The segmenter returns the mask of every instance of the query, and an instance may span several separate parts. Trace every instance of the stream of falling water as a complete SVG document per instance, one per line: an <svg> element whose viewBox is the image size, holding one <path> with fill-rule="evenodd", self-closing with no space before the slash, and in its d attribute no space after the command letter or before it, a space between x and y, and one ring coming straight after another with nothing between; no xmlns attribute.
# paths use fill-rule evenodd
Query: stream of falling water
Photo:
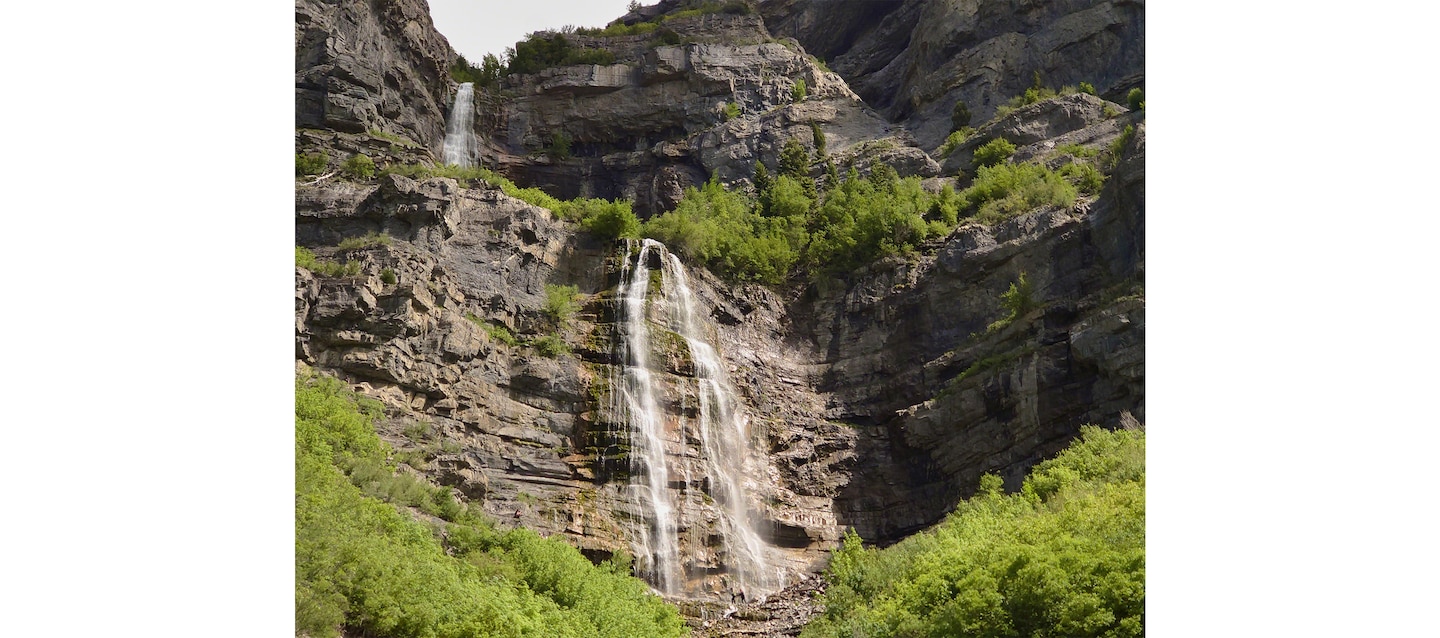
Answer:
<svg viewBox="0 0 1440 638"><path fill-rule="evenodd" d="M675 595L686 585L685 565L696 557L682 557L679 540L680 515L672 500L669 463L679 463L681 497L692 517L684 522L690 528L691 550L703 545L706 535L717 537L722 589L753 599L777 589L781 579L767 558L767 546L756 529L745 479L747 467L753 468L747 431L749 424L727 379L724 363L705 335L706 326L681 261L658 242L644 239L638 247L627 241L619 284L618 353L623 364L612 380L614 411L629 428L631 483L627 488L630 502L645 518L638 527L635 551L638 569L662 594ZM666 417L659 400L664 397L665 371L651 367L652 334L655 330L683 340L694 368L694 380L674 376L675 383L693 383L699 407L693 420L670 415L679 427L667 436ZM703 476L697 483L687 459L696 457ZM652 290L652 260L659 262L658 290ZM690 438L699 441L697 450L687 449ZM667 439L672 448L669 462L666 452ZM714 529L708 529L707 519L714 519Z"/></svg>
<svg viewBox="0 0 1440 638"><path fill-rule="evenodd" d="M476 147L476 142L473 130L474 104L472 83L462 83L459 87L447 121L447 128L442 151L444 163L467 167L473 166Z"/></svg>

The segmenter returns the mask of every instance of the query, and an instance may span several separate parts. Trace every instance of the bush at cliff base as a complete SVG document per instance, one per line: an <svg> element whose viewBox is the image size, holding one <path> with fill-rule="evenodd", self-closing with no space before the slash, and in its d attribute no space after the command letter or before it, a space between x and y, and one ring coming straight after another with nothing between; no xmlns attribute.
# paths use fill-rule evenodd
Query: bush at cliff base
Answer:
<svg viewBox="0 0 1440 638"><path fill-rule="evenodd" d="M358 397L333 378L299 375L296 386L296 632L314 638L339 636L343 627L351 635L395 637L548 636L585 637L681 636L685 630L676 610L648 592L646 584L630 576L628 563L611 561L596 567L570 545L523 530L497 531L481 514L459 507L446 491L394 472L387 445L376 436L372 423L381 414L378 402ZM426 525L396 501L408 494L428 512L449 522Z"/></svg>
<svg viewBox="0 0 1440 638"><path fill-rule="evenodd" d="M941 525L882 550L862 548L859 536L849 533L827 572L826 612L803 631L802 638L832 637L967 636L1000 638L1017 636L1122 637L1143 635L1145 549L1144 434L1136 431L1109 432L1087 426L1081 439L1058 457L1035 467L1018 494L1003 495L999 477L986 475L975 497L962 502Z"/></svg>

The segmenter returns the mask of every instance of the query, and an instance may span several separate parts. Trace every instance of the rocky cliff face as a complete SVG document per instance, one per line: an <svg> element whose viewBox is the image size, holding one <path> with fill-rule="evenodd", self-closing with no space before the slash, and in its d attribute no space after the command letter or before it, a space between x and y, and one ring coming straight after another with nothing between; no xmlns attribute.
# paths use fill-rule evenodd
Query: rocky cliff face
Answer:
<svg viewBox="0 0 1440 638"><path fill-rule="evenodd" d="M483 161L501 166L519 183L538 186L565 197L581 196L630 199L644 217L673 207L687 186L697 186L714 175L729 185L750 178L758 159L774 167L785 141L794 137L814 150L812 123L820 126L831 152L844 152L862 141L890 138L904 160L896 165L906 174L934 175L939 169L903 130L891 125L862 102L839 76L820 67L794 41L773 38L758 15L713 13L664 22L683 44L666 45L653 34L614 37L566 36L576 47L609 51L615 55L616 64L558 67L508 80L499 92L513 97L496 101L492 114L476 116L482 135L490 141ZM545 152L557 135L571 140L571 157L561 158ZM805 84L805 99L796 101L794 91L797 81ZM868 165L868 154L858 158L862 167Z"/></svg>
<svg viewBox="0 0 1440 638"><path fill-rule="evenodd" d="M559 195L630 197L656 211L673 204L683 187L713 176L743 184L757 158L770 162L788 137L813 145L811 123L821 126L833 158L862 166L882 161L919 175L951 175L968 165L976 143L1000 135L1018 144L1017 158L1063 164L1062 144L1107 147L1128 123L1136 129L1100 194L1068 208L1038 210L992 226L968 223L909 258L895 258L798 290L727 284L699 268L690 269L691 286L749 420L753 446L765 455L750 480L760 525L790 583L818 570L846 527L885 544L935 522L987 472L997 472L1014 488L1029 466L1064 447L1086 422L1124 428L1144 421L1144 118L1092 96L1072 95L1031 105L981 127L981 133L939 163L795 44L775 40L776 25L814 14L814 4L775 0L758 16L714 14L667 23L689 43L652 46L644 38L607 38L617 64L562 67L512 79L476 103L486 163ZM394 174L368 180L322 179L296 183L296 239L322 260L357 262L356 276L325 276L300 267L296 272L296 362L337 375L388 406L382 433L409 467L479 503L500 522L563 535L596 559L629 547L643 514L627 496L622 424L613 411L618 272L631 256L622 244L600 241L552 214L487 187L467 188L445 177L417 181ZM449 50L416 4L297 0L297 127L297 147L327 151L334 160L358 151L394 163L432 160L443 136ZM837 2L833 33L810 27L817 47L907 51L930 38L905 16L940 3ZM672 480L688 560L685 594L705 602L730 600L706 485ZM695 411L694 366L682 349L660 342L669 463L680 469L696 462L685 424ZM1036 288L1037 308L995 331L986 328L1002 315L998 297L1023 271ZM561 323L544 311L546 283L576 285L585 305L573 320ZM1025 5L1032 36L1082 8L1043 2ZM573 157L559 161L534 152L558 131L572 139ZM770 630L788 632L800 626L754 604L742 610ZM390 243L341 250L340 242L374 233L388 235ZM573 352L545 355L540 341L550 335L566 342ZM371 128L415 140L407 146L368 133ZM805 79L808 96L797 103L791 93L795 79ZM951 61L977 49L952 43ZM726 119L723 109L733 101L741 115Z"/></svg>
<svg viewBox="0 0 1440 638"><path fill-rule="evenodd" d="M361 133L374 129L406 138L438 155L444 135L445 109L453 85L446 70L456 56L446 40L435 29L425 0L377 0L362 2L339 0L296 0L296 127Z"/></svg>
<svg viewBox="0 0 1440 638"><path fill-rule="evenodd" d="M964 101L978 123L992 117L997 106L1031 86L1038 71L1043 83L1054 88L1088 82L1111 101L1122 101L1127 90L1144 82L1144 0L905 0L896 2L785 0L766 0L759 5L770 32L794 38L840 73L863 99L891 120L907 126L926 149L938 146L949 132L951 110L956 101Z"/></svg>

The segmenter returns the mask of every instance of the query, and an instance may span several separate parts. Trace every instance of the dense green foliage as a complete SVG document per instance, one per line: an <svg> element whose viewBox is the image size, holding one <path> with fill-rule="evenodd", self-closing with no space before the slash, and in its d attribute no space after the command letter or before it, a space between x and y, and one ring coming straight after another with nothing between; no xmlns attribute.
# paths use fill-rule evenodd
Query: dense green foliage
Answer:
<svg viewBox="0 0 1440 638"><path fill-rule="evenodd" d="M296 177L301 176L318 174L326 168L328 164L328 157L324 152L310 154L296 154Z"/></svg>
<svg viewBox="0 0 1440 638"><path fill-rule="evenodd" d="M1144 99L1143 89L1138 88L1132 88L1127 94L1127 104L1131 110L1143 109Z"/></svg>
<svg viewBox="0 0 1440 638"><path fill-rule="evenodd" d="M792 95L793 101L798 102L803 101L807 95L807 91L806 84L803 78L796 80L792 87Z"/></svg>
<svg viewBox="0 0 1440 638"><path fill-rule="evenodd" d="M802 638L869 638L946 636L1008 637L1130 637L1144 634L1145 530L1145 434L1132 431L1110 432L1086 426L1081 439L1056 458L1035 466L1019 494L1003 495L999 477L983 476L976 496L960 503L941 525L882 550L864 548L853 530L835 553L827 573L826 612L803 630Z"/></svg>
<svg viewBox="0 0 1440 638"><path fill-rule="evenodd" d="M517 42L509 58L507 73L516 73L529 74L551 67L581 64L595 64L606 65L615 63L615 55L608 50L574 47L562 33L537 33L522 41Z"/></svg>
<svg viewBox="0 0 1440 638"><path fill-rule="evenodd" d="M979 168L972 185L961 193L962 209L982 223L992 224L1043 206L1071 206L1078 196L1077 189L1060 174L1037 164L1022 163L1018 164L1002 164Z"/></svg>
<svg viewBox="0 0 1440 638"><path fill-rule="evenodd" d="M633 636L681 636L685 629L674 609L648 593L644 583L629 576L628 566L614 561L597 567L560 540L544 539L527 530L499 531L481 516L458 505L445 490L396 477L387 446L373 432L373 421L380 415L380 404L354 395L336 379L301 376L296 380L296 630L316 638L338 636L343 625L353 636L440 638L482 636L548 636L626 638ZM423 508L451 522L433 528L419 522L398 505L417 501L431 505Z"/></svg>
<svg viewBox="0 0 1440 638"><path fill-rule="evenodd" d="M343 173L354 179L368 179L374 176L376 172L376 167L374 162L369 156L362 153L359 153L352 156L343 163L341 169Z"/></svg>
<svg viewBox="0 0 1440 638"><path fill-rule="evenodd" d="M726 189L713 180L698 189L689 187L675 209L647 221L642 229L644 235L661 241L674 250L709 267L713 271L734 280L778 283L783 280L799 257L799 246L803 244L804 218L764 216L747 196Z"/></svg>
<svg viewBox="0 0 1440 638"><path fill-rule="evenodd" d="M595 198L580 198L563 203L557 212L568 219L577 219L584 229L600 237L608 239L627 238L640 238L640 223L629 200L616 200L612 201Z"/></svg>
<svg viewBox="0 0 1440 638"><path fill-rule="evenodd" d="M1003 138L996 138L978 147L974 152L973 159L975 166L992 166L1005 161L1015 152L1017 146Z"/></svg>
<svg viewBox="0 0 1440 638"><path fill-rule="evenodd" d="M1087 82L1081 81L1079 85L1078 89L1080 93L1091 95L1096 95L1096 91L1093 85Z"/></svg>
<svg viewBox="0 0 1440 638"><path fill-rule="evenodd" d="M818 161L824 159L827 155L827 139L819 123L813 122L810 124L812 132L812 138L815 150L815 159Z"/></svg>
<svg viewBox="0 0 1440 638"><path fill-rule="evenodd" d="M489 87L495 86L500 78L505 72L505 68L495 55L486 53L483 57L482 65L478 68L469 63L463 55L459 55L449 69L452 79L458 83L471 82L478 86Z"/></svg>
<svg viewBox="0 0 1440 638"><path fill-rule="evenodd" d="M911 253L925 241L946 235L962 217L990 225L1044 206L1072 206L1080 192L1096 193L1105 178L1090 162L1076 161L1056 171L1034 163L983 165L970 186L958 194L947 186L938 193L926 191L917 177L899 178L888 164L872 165L870 176L862 179L854 169L842 180L829 162L823 192L809 175L811 163L803 145L791 139L782 151L775 175L757 161L753 180L757 197L729 191L714 181L699 189L688 189L676 209L645 222L641 232L702 263L725 279L778 284L790 276L792 267L803 266L811 273L841 273L887 256ZM997 156L1008 157L1015 147L1001 138L990 144Z"/></svg>

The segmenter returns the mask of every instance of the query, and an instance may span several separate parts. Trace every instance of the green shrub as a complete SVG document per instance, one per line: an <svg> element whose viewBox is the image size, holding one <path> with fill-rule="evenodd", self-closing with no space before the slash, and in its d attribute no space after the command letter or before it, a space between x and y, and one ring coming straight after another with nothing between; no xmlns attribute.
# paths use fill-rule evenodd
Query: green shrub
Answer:
<svg viewBox="0 0 1440 638"><path fill-rule="evenodd" d="M398 281L398 277L393 269L387 267L382 270L380 274L380 278L383 283L387 285L395 285Z"/></svg>
<svg viewBox="0 0 1440 638"><path fill-rule="evenodd" d="M799 258L799 248L804 242L804 218L764 217L750 198L726 189L713 179L699 189L689 187L674 210L648 220L643 226L642 235L661 241L678 253L705 265L721 276L731 280L779 284Z"/></svg>
<svg viewBox="0 0 1440 638"><path fill-rule="evenodd" d="M824 159L827 154L827 141L824 132L818 123L813 122L810 124L812 132L812 139L814 144L816 161Z"/></svg>
<svg viewBox="0 0 1440 638"><path fill-rule="evenodd" d="M992 224L1044 206L1068 207L1073 204L1078 194L1075 187L1057 173L1037 164L1023 163L1019 164L1002 164L979 168L971 186L960 193L961 208L983 224Z"/></svg>
<svg viewBox="0 0 1440 638"><path fill-rule="evenodd" d="M544 306L544 312L562 328L569 322L580 308L578 289L575 285L565 285L545 284L545 290L546 298Z"/></svg>
<svg viewBox="0 0 1440 638"><path fill-rule="evenodd" d="M322 153L306 154L296 153L296 176L302 176L320 174L328 165L329 158L323 151Z"/></svg>
<svg viewBox="0 0 1440 638"><path fill-rule="evenodd" d="M1106 177L1095 166L1087 162L1072 162L1061 167L1060 174L1071 181L1082 193L1093 195L1098 194Z"/></svg>
<svg viewBox="0 0 1440 638"><path fill-rule="evenodd" d="M465 313L466 318L484 330L490 338L510 346L517 346L520 342L506 326L499 324L483 320L472 313Z"/></svg>
<svg viewBox="0 0 1440 638"><path fill-rule="evenodd" d="M316 269L317 260L313 252L303 247L295 246L295 265L312 271Z"/></svg>
<svg viewBox="0 0 1440 638"><path fill-rule="evenodd" d="M481 87L492 87L498 84L498 79L504 75L505 70L500 61L495 55L486 53L483 58L481 66L477 68L468 62L463 55L459 55L449 70L451 78L458 83L464 83L469 82Z"/></svg>
<svg viewBox="0 0 1440 638"><path fill-rule="evenodd" d="M972 116L967 104L963 101L957 101L954 105L952 109L951 119L952 123L952 131L958 131L968 126L971 120Z"/></svg>
<svg viewBox="0 0 1440 638"><path fill-rule="evenodd" d="M1130 431L1109 432L1086 425L1077 441L1055 458L1034 466L1018 494L1004 494L1002 481L996 475L981 477L974 496L959 503L941 524L884 549L867 549L853 530L848 531L826 570L825 611L804 627L801 638L933 636L1055 636L1133 638L1144 634L1145 586L1145 433Z"/></svg>
<svg viewBox="0 0 1440 638"><path fill-rule="evenodd" d="M535 347L541 355L551 359L562 355L569 355L572 351L571 346L558 336L552 334L539 337L532 341L531 345Z"/></svg>
<svg viewBox="0 0 1440 638"><path fill-rule="evenodd" d="M1131 110L1138 110L1143 108L1144 98L1143 91L1137 87L1131 89L1127 94L1127 104Z"/></svg>
<svg viewBox="0 0 1440 638"><path fill-rule="evenodd" d="M949 134L949 135L938 151L941 158L948 157L962 143L975 133L975 129L967 126L963 126Z"/></svg>
<svg viewBox="0 0 1440 638"><path fill-rule="evenodd" d="M296 265L317 274L328 277L357 277L360 273L360 263L356 261L349 261L342 263L326 260L317 259L311 251L305 248L296 246Z"/></svg>
<svg viewBox="0 0 1440 638"><path fill-rule="evenodd" d="M562 161L571 158L571 140L569 136L563 132L557 131L552 134L552 141L544 150L545 154L552 159Z"/></svg>
<svg viewBox="0 0 1440 638"><path fill-rule="evenodd" d="M672 29L665 27L661 27L658 31L655 40L655 45L668 45L672 46L681 44L684 41L680 35Z"/></svg>
<svg viewBox="0 0 1440 638"><path fill-rule="evenodd" d="M1066 154L1081 158L1094 158L1101 152L1098 148L1086 146L1079 144L1067 144L1056 147L1055 152L1058 154Z"/></svg>
<svg viewBox="0 0 1440 638"><path fill-rule="evenodd" d="M1096 91L1093 85L1087 82L1079 82L1079 92L1093 96L1096 95Z"/></svg>
<svg viewBox="0 0 1440 638"><path fill-rule="evenodd" d="M796 80L792 87L792 97L794 102L802 102L807 96L805 80L802 78Z"/></svg>
<svg viewBox="0 0 1440 638"><path fill-rule="evenodd" d="M341 241L338 248L342 250L348 250L390 245L392 241L391 237L387 234L373 231L363 236L347 238Z"/></svg>
<svg viewBox="0 0 1440 638"><path fill-rule="evenodd" d="M624 238L638 238L640 231L640 223L633 211L629 201L616 200L599 207L595 214L584 217L581 221L582 227L598 236L611 239Z"/></svg>
<svg viewBox="0 0 1440 638"><path fill-rule="evenodd" d="M724 116L726 121L739 117L741 114L741 108L739 104L735 102L728 102L724 108Z"/></svg>
<svg viewBox="0 0 1440 638"><path fill-rule="evenodd" d="M342 171L348 176L354 179L369 179L375 175L376 167L372 159L363 153L359 153L346 160L342 167Z"/></svg>
<svg viewBox="0 0 1440 638"><path fill-rule="evenodd" d="M1134 135L1135 131L1133 125L1126 125L1121 135L1111 142L1107 149L1109 156L1109 166L1112 170L1118 164L1121 156L1125 148L1130 142Z"/></svg>
<svg viewBox="0 0 1440 638"><path fill-rule="evenodd" d="M993 166L1007 160L1016 151L1016 146L1003 138L997 138L980 146L974 151L973 162L976 167Z"/></svg>

